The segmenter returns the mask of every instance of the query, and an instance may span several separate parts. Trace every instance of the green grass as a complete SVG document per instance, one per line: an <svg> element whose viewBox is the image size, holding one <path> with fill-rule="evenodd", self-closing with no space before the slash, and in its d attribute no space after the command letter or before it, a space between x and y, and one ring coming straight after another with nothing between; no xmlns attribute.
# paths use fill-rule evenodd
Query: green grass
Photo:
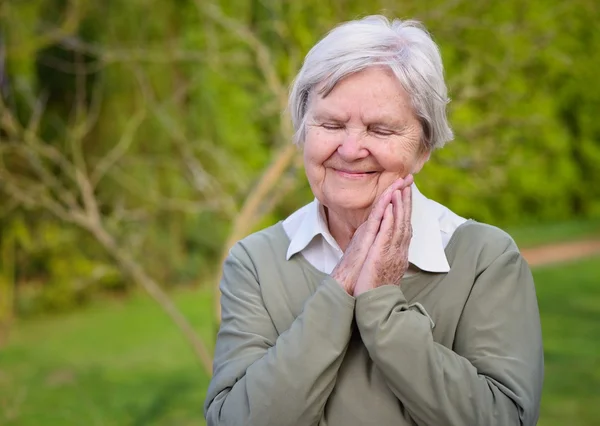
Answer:
<svg viewBox="0 0 600 426"><path fill-rule="evenodd" d="M0 425L38 426L97 425L202 425L202 409L208 378L195 360L189 347L164 314L150 301L142 296L123 302L108 302L66 316L36 320L21 324L14 330L9 346L0 351ZM178 304L202 335L210 337L212 317L210 299L207 291L176 295Z"/></svg>
<svg viewBox="0 0 600 426"><path fill-rule="evenodd" d="M148 300L138 297L124 302L107 302L66 316L45 318L18 324L8 346L0 352L0 424L8 426L133 425L202 425L202 406L208 379L192 356L189 348L164 315ZM600 284L600 259L591 259L572 264L535 270L535 274L542 317L546 357L546 377L540 426L573 426L596 425L600 416ZM178 303L204 337L209 336L211 319L209 295L204 291L176 295Z"/></svg>
<svg viewBox="0 0 600 426"><path fill-rule="evenodd" d="M536 270L535 274L542 320L545 354L545 381L540 426L586 426L598 425L600 417L600 257L558 267L548 267Z"/></svg>
<svg viewBox="0 0 600 426"><path fill-rule="evenodd" d="M521 248L531 247L545 244L554 243L591 238L600 238L600 217L593 219L583 219L560 222L532 224L516 227L510 227L506 229Z"/></svg>

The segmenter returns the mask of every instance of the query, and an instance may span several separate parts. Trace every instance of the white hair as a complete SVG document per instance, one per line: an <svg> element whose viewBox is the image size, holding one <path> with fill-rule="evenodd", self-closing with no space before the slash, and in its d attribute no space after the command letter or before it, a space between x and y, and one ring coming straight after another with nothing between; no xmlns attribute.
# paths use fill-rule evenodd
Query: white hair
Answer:
<svg viewBox="0 0 600 426"><path fill-rule="evenodd" d="M323 84L318 93L326 97L341 79L372 66L388 66L393 72L409 95L415 112L419 119L423 128L423 143L427 149L432 150L442 147L447 142L454 138L446 117L446 106L449 102L440 52L437 46L422 24L413 20L402 21L397 19L391 21L382 16L370 16L362 19L343 23L332 30L309 51L302 67L295 79L290 91L289 108L295 132L294 141L298 144L303 144L306 134L306 118L310 97L317 86Z"/></svg>

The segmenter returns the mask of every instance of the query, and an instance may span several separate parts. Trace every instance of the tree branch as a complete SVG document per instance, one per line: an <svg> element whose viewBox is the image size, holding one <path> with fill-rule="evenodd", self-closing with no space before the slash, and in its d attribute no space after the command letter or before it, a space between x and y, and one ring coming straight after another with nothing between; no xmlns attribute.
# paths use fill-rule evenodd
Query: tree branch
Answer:
<svg viewBox="0 0 600 426"><path fill-rule="evenodd" d="M74 224L89 232L121 267L123 273L130 276L155 300L181 331L192 348L205 371L210 375L212 370L212 361L208 350L191 325L164 291L145 271L141 265L126 251L106 229L98 204L93 184L87 172L86 162L81 149L81 141L91 127L92 118L85 116L87 110L79 111L75 127L70 134L73 157L72 162L60 155L59 160L67 163L67 170L74 172L74 185L83 202L83 208L74 203L61 204L56 198L60 193L53 196L52 189L56 190L63 189L59 182L43 164L44 152L54 152L50 149L39 149L50 146L40 141L34 131L41 112L35 112L26 131L10 112L4 108L1 121L2 127L14 140L19 141L19 137L23 136L25 140L7 146L3 141L0 145L0 187L10 198L27 207L47 210L63 222ZM8 170L4 161L7 148L13 148L24 154L30 166L37 170L37 179L32 179L27 176L27 170L18 176Z"/></svg>
<svg viewBox="0 0 600 426"><path fill-rule="evenodd" d="M28 45L19 45L9 46L7 50L7 56L15 58L32 56L34 53L59 42L66 37L77 32L82 18L83 0L70 0L63 21L57 28L44 32L36 38Z"/></svg>
<svg viewBox="0 0 600 426"><path fill-rule="evenodd" d="M90 179L93 187L96 187L100 181L113 165L117 163L126 153L133 142L136 133L139 127L146 117L146 110L142 109L135 114L129 121L118 143L102 158L100 160L92 172Z"/></svg>
<svg viewBox="0 0 600 426"><path fill-rule="evenodd" d="M269 49L249 28L237 21L225 15L221 9L214 3L203 0L196 0L195 4L200 13L205 14L216 23L237 35L239 40L249 46L256 56L257 64L270 90L279 101L282 111L287 103L287 91L285 86L280 80Z"/></svg>

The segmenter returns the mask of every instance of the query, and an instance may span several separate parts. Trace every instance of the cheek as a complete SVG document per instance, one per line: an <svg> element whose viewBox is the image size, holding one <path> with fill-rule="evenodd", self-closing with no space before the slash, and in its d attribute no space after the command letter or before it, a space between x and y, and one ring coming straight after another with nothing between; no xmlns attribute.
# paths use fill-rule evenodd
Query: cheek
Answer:
<svg viewBox="0 0 600 426"><path fill-rule="evenodd" d="M314 132L309 131L307 134L303 149L304 169L310 185L314 193L320 187L324 178L324 171L323 162L328 158L324 158L319 141Z"/></svg>
<svg viewBox="0 0 600 426"><path fill-rule="evenodd" d="M322 166L323 163L332 155L335 150L335 145L330 142L325 134L319 129L309 128L304 145L304 158L305 164L314 167Z"/></svg>
<svg viewBox="0 0 600 426"><path fill-rule="evenodd" d="M391 141L385 147L385 153L379 156L381 160L381 165L388 171L404 175L411 173L417 166L420 154L420 139L406 138L401 140Z"/></svg>
<svg viewBox="0 0 600 426"><path fill-rule="evenodd" d="M314 153L309 149L305 148L303 154L304 166L306 174L310 178L316 176L319 172L322 167L318 160L314 157Z"/></svg>
<svg viewBox="0 0 600 426"><path fill-rule="evenodd" d="M371 150L371 154L375 157L377 161L386 172L397 174L401 174L410 168L410 155L404 150L397 147L382 147L379 149Z"/></svg>

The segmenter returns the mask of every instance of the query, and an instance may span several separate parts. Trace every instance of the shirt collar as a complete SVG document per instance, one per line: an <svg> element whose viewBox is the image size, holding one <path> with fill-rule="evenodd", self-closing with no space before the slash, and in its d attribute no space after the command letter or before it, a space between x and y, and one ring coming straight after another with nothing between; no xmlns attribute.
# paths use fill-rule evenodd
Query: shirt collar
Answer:
<svg viewBox="0 0 600 426"><path fill-rule="evenodd" d="M441 225L435 210L434 210L430 200L420 193L420 192L414 183L412 186L412 206L411 222L413 233L409 248L409 262L416 266L420 269L428 272L445 273L450 271L450 267L446 255L441 233Z"/></svg>
<svg viewBox="0 0 600 426"><path fill-rule="evenodd" d="M410 263L427 272L444 273L450 271L443 244L441 233L440 224L434 210L432 210L429 199L422 195L413 183L412 188L412 199L413 205L411 219L411 223L413 230L413 236L410 243L408 257ZM295 232L290 237L290 244L288 248L286 257L288 260L294 255L303 251L316 236L321 235L329 245L335 248L339 248L336 242L330 233L327 225L323 206L316 199L303 208L304 213L301 217Z"/></svg>
<svg viewBox="0 0 600 426"><path fill-rule="evenodd" d="M304 207L304 211L299 223L295 226L296 230L291 238L286 257L288 261L294 254L302 252L316 236L321 235L330 246L340 249L337 243L330 233L326 222L324 208L316 199Z"/></svg>

